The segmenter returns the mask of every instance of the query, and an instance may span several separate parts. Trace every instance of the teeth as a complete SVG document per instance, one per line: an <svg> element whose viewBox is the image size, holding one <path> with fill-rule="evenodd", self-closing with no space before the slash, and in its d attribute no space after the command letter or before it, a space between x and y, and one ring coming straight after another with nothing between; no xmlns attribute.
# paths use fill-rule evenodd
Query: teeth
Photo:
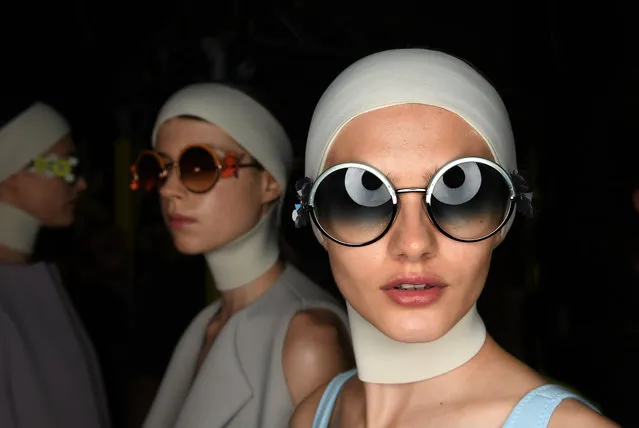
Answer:
<svg viewBox="0 0 639 428"><path fill-rule="evenodd" d="M405 290L422 290L431 288L433 287L427 284L416 285L412 284L401 284L393 288Z"/></svg>

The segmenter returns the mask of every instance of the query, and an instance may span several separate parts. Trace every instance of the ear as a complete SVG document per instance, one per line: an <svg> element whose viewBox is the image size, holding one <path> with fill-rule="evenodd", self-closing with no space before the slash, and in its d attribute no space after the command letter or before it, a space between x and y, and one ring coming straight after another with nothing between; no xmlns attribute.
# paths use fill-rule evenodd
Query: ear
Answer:
<svg viewBox="0 0 639 428"><path fill-rule="evenodd" d="M280 185L269 172L265 170L262 174L262 204L268 204L277 199L281 196L282 190Z"/></svg>
<svg viewBox="0 0 639 428"><path fill-rule="evenodd" d="M494 250L502 243L505 238L507 231L507 229L503 228L499 232L492 237L493 241L493 244L492 249Z"/></svg>
<svg viewBox="0 0 639 428"><path fill-rule="evenodd" d="M314 235L318 241L321 246L327 251L327 240L325 237L314 224L311 223L312 230Z"/></svg>

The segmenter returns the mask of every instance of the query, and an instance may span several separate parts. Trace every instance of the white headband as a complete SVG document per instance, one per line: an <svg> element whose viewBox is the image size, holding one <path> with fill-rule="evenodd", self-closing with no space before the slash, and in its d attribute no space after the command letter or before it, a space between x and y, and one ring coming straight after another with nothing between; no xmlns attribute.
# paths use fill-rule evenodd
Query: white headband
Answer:
<svg viewBox="0 0 639 428"><path fill-rule="evenodd" d="M476 71L463 61L441 52L418 49L403 49L376 53L356 62L340 74L324 93L315 110L311 123L306 148L305 175L314 181L324 168L326 157L337 135L353 119L365 113L386 107L405 104L421 104L439 107L457 114L476 130L486 141L497 163L511 173L517 169L514 139L506 109L495 89ZM485 341L486 330L474 304L458 323L439 339L425 343L402 343L389 338L364 318L348 302L349 320L359 377L363 382L382 383L409 383L431 378L450 371L464 364L479 352ZM320 241L324 238L313 225L314 233ZM502 229L503 237L511 223Z"/></svg>
<svg viewBox="0 0 639 428"><path fill-rule="evenodd" d="M161 109L153 133L153 146L155 147L158 129L166 120L185 115L194 116L220 127L244 148L269 172L280 185L281 191L280 201L271 208L255 227L234 241L214 251L204 254L218 289L224 291L240 287L259 277L276 263L279 257L278 237L279 233L279 220L288 179L292 166L292 147L285 130L268 110L252 98L240 91L221 84L205 83L189 86L179 91L170 98Z"/></svg>
<svg viewBox="0 0 639 428"><path fill-rule="evenodd" d="M476 130L487 142L497 163L511 173L517 169L514 139L507 111L499 95L489 82L465 62L442 52L419 49L403 49L380 52L369 56L348 67L335 79L322 96L314 112L308 137L306 151L305 175L314 180L322 172L327 154L336 136L353 119L367 112L390 106L415 103L439 107L457 114Z"/></svg>
<svg viewBox="0 0 639 428"><path fill-rule="evenodd" d="M250 153L266 170L270 172L284 190L292 167L292 147L288 137L283 127L268 110L252 98L240 91L225 85L213 83L203 83L188 86L174 94L163 106L158 116L153 132L153 146L155 146L158 129L165 121L179 116L188 115L200 118L221 128Z"/></svg>
<svg viewBox="0 0 639 428"><path fill-rule="evenodd" d="M70 127L65 118L52 108L40 102L36 102L3 127L0 130L0 182L24 168L31 161L41 154L49 149L70 132Z"/></svg>
<svg viewBox="0 0 639 428"><path fill-rule="evenodd" d="M36 102L0 129L0 183L27 166L29 162L52 147L61 139L70 133L70 127L65 118L52 108L42 103ZM21 252L30 254L33 250L40 225L40 221L28 213L4 202L0 202L0 244Z"/></svg>

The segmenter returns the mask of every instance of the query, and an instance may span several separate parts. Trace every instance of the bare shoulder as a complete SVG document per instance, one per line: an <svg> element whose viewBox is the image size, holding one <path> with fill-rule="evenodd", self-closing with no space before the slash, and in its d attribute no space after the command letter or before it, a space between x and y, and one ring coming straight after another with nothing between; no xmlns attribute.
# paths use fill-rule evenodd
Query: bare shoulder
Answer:
<svg viewBox="0 0 639 428"><path fill-rule="evenodd" d="M572 399L567 399L560 404L554 412L549 424L549 428L569 428L573 427L578 428L619 428L620 426L607 418L601 415L587 406L580 402Z"/></svg>
<svg viewBox="0 0 639 428"><path fill-rule="evenodd" d="M319 357L335 356L334 354L346 356L352 354L348 333L341 319L331 311L323 309L308 309L295 314L290 321L284 344L283 354L284 364L288 360L298 360L305 357L311 362Z"/></svg>
<svg viewBox="0 0 639 428"><path fill-rule="evenodd" d="M282 354L283 369L286 380L293 402L297 404L322 385L327 384L336 375L353 367L354 363L349 337L346 328L340 318L331 311L322 309L310 309L299 312L291 319L284 343Z"/></svg>
<svg viewBox="0 0 639 428"><path fill-rule="evenodd" d="M315 416L315 414L327 385L326 383L318 388L300 402L298 406L295 409L289 421L289 428L306 428L311 427Z"/></svg>

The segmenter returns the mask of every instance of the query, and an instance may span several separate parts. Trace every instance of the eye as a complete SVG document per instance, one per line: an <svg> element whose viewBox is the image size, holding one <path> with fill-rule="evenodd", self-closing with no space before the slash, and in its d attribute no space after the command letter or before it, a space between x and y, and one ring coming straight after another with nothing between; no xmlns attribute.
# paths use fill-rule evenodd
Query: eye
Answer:
<svg viewBox="0 0 639 428"><path fill-rule="evenodd" d="M478 165L474 162L467 162L452 167L445 172L440 178L434 187L433 196L442 203L449 205L460 205L468 202L474 198L480 190L482 183L482 176Z"/></svg>
<svg viewBox="0 0 639 428"><path fill-rule="evenodd" d="M344 183L345 190L350 198L356 203L362 206L369 207L378 207L390 201L391 196L388 190L382 181L372 173L360 168L348 168L345 174Z"/></svg>

